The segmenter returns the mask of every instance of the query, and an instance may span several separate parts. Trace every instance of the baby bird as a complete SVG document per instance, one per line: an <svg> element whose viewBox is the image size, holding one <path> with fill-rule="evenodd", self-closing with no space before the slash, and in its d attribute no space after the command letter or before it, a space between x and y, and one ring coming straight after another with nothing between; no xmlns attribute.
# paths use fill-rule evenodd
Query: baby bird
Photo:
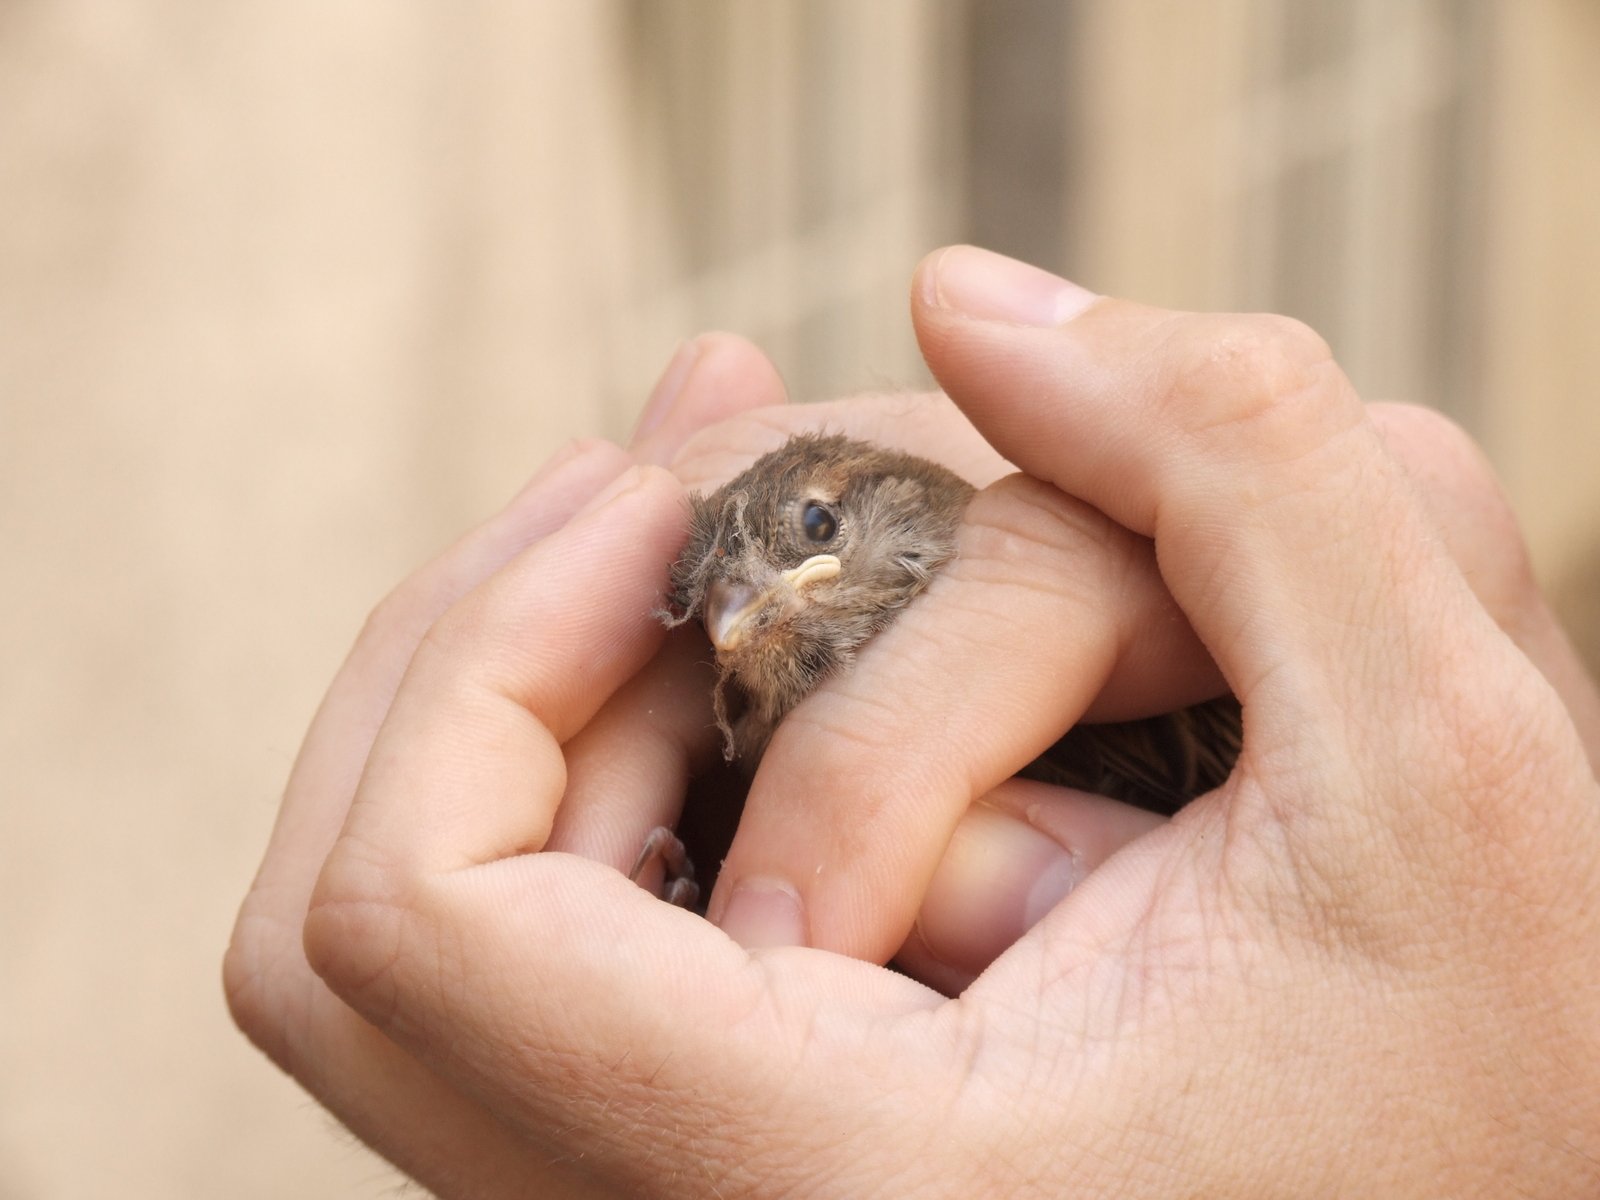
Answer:
<svg viewBox="0 0 1600 1200"><path fill-rule="evenodd" d="M777 723L824 678L848 665L859 647L892 621L954 554L957 528L973 488L941 465L839 436L798 435L709 496L691 496L691 536L673 570L674 624L699 616L715 649L720 672L715 711L725 738L725 756L753 768ZM727 689L730 680L735 692L731 723Z"/></svg>
<svg viewBox="0 0 1600 1200"><path fill-rule="evenodd" d="M848 666L860 647L894 620L955 554L957 529L974 489L956 474L933 462L838 435L801 434L756 461L749 469L710 495L692 497L691 536L672 572L672 626L699 616L714 646L719 673L714 706L728 756L752 771L779 720L827 676ZM1239 752L1241 710L1230 695L1179 712L1126 723L1076 726L1022 773L1033 778L1099 793L1166 814L1227 779Z"/></svg>

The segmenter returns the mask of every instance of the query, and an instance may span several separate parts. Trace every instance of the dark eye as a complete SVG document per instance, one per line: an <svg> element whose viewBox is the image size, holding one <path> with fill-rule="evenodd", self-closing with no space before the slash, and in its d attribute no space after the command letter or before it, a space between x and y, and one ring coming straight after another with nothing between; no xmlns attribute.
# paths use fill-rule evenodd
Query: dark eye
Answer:
<svg viewBox="0 0 1600 1200"><path fill-rule="evenodd" d="M837 532L837 521L833 514L821 504L814 501L808 503L803 511L801 524L806 537L812 542L822 544L831 541Z"/></svg>

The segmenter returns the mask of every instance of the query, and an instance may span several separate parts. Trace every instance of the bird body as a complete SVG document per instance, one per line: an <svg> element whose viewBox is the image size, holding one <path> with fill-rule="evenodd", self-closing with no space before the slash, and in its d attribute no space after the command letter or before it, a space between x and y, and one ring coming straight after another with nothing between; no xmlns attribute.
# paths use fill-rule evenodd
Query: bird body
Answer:
<svg viewBox="0 0 1600 1200"><path fill-rule="evenodd" d="M779 720L829 675L846 668L862 646L895 619L956 553L957 529L975 489L953 472L925 459L836 435L801 434L756 461L749 469L711 494L691 496L691 533L672 574L673 625L699 616L716 650L719 676L714 705L727 756L753 769ZM1221 783L1231 771L1240 745L1240 709L1232 696L1223 697L1173 713L1119 724L1076 726L1023 773L1033 778L1091 791L1166 813Z"/></svg>

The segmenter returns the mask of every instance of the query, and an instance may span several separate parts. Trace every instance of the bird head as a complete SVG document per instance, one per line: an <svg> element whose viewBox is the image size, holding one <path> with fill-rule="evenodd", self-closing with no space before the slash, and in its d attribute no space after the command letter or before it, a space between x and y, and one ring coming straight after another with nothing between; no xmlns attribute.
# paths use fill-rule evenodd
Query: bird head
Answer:
<svg viewBox="0 0 1600 1200"><path fill-rule="evenodd" d="M858 648L891 621L955 553L956 530L973 488L952 472L932 462L837 435L797 435L715 492L691 497L691 536L673 571L673 598L684 619L698 615L711 639L724 680L731 677L766 731L827 675L849 662Z"/></svg>

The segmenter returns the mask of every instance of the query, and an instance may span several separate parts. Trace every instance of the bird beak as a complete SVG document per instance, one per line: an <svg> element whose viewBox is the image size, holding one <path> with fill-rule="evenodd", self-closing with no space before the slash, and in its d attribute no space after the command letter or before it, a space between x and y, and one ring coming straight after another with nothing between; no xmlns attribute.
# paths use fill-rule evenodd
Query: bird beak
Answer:
<svg viewBox="0 0 1600 1200"><path fill-rule="evenodd" d="M771 586L761 591L751 584L717 580L708 587L704 618L704 624L711 642L718 652L726 652L738 646L748 633L756 616L773 602L775 594L787 592L782 602L787 609L804 604L803 591L814 585L836 577L842 568L837 556L824 554L810 557L798 566L780 574Z"/></svg>

